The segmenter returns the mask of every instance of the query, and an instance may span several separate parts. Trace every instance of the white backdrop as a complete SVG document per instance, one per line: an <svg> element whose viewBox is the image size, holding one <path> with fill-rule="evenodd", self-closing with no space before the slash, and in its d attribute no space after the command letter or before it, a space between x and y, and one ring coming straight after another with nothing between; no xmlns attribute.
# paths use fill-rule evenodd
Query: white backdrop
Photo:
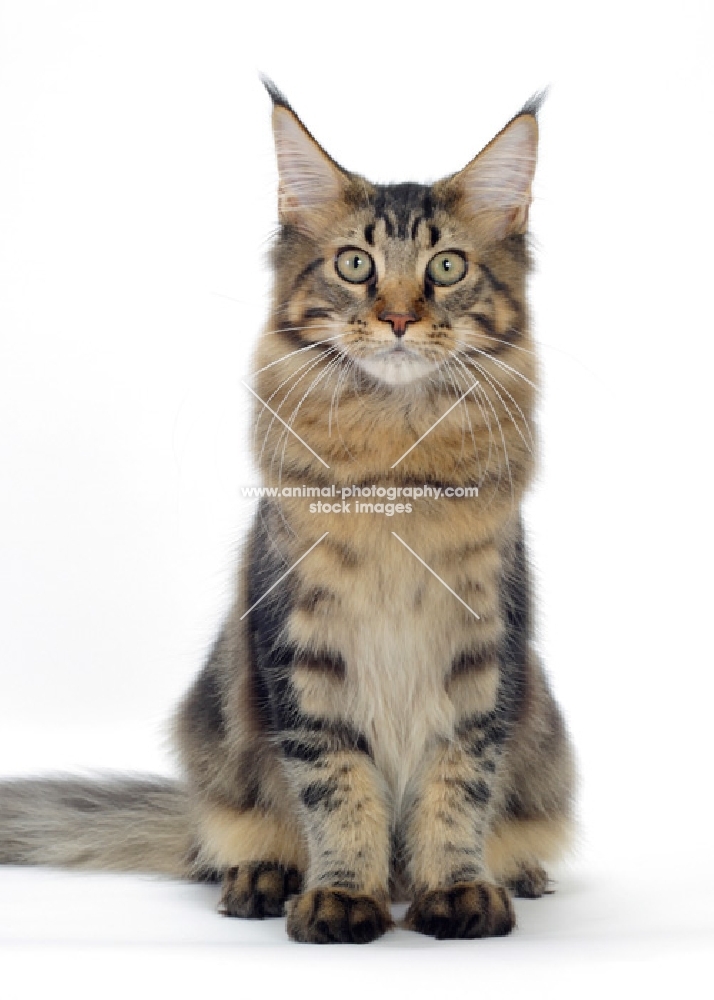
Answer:
<svg viewBox="0 0 714 1000"><path fill-rule="evenodd" d="M584 928L573 967L592 960L591 941L639 942L605 954L666 982L662 964L679 980L713 929L705 895L714 888L710 844L712 654L709 605L712 552L709 506L711 317L711 15L705 3L498 3L270 3L5 0L0 6L0 476L0 772L93 767L170 768L162 724L197 669L228 605L235 553L252 513L239 488L256 482L248 454L250 398L241 384L264 313L269 280L264 257L276 219L270 104L256 74L267 71L336 160L376 180L429 180L463 166L537 88L552 87L541 115L541 149L532 219L538 265L530 285L544 373L541 475L527 507L540 610L540 643L577 744L583 778L581 850L563 877L562 901L539 933L537 910L525 922L558 964L564 929ZM42 873L5 873L9 944L56 941L57 916L91 883ZM58 909L43 925L35 905L19 920L18 907L59 885ZM257 944L283 940L274 923L249 932ZM215 920L218 938L242 940L239 925ZM528 932L503 958L527 963ZM125 906L150 907L151 883ZM403 932L403 947L426 946ZM86 943L80 920L73 946Z"/></svg>

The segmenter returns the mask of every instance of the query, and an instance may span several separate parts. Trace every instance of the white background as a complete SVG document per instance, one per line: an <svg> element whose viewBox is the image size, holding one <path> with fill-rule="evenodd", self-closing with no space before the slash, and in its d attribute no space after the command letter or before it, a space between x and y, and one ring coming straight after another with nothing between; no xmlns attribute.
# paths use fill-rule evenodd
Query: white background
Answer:
<svg viewBox="0 0 714 1000"><path fill-rule="evenodd" d="M544 655L578 747L582 777L580 846L552 898L518 904L520 930L506 941L438 944L400 931L357 956L372 993L390 985L423 993L452 988L527 990L531 997L681 988L705 996L704 949L713 942L714 876L711 847L712 557L709 473L711 458L711 16L706 3L375 3L103 2L7 0L0 5L0 623L0 773L109 767L171 770L163 723L198 667L228 605L236 550L252 512L239 487L255 483L248 452L251 401L241 384L266 307L265 252L277 218L268 101L256 73L269 73L336 160L376 180L429 180L462 167L537 88L552 85L541 119L541 151L532 217L537 263L531 286L544 378L541 475L528 506ZM7 976L22 975L27 996L50 975L54 995L94 993L94 972L109 995L174 980L179 995L256 980L269 996L284 981L299 989L355 989L355 952L288 945L280 920L251 925L214 916L215 890L142 880L0 871L0 939Z"/></svg>

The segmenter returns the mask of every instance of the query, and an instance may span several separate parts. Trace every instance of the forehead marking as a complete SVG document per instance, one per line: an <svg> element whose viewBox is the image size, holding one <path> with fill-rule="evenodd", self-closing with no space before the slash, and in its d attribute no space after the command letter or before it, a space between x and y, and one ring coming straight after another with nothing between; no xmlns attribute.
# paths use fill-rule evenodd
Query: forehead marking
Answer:
<svg viewBox="0 0 714 1000"><path fill-rule="evenodd" d="M395 235L400 239L406 240L411 230L413 239L419 226L414 216L420 216L428 220L432 217L434 209L430 188L426 185L407 182L402 184L378 186L373 200L373 207L376 218L385 220L386 234L389 238Z"/></svg>

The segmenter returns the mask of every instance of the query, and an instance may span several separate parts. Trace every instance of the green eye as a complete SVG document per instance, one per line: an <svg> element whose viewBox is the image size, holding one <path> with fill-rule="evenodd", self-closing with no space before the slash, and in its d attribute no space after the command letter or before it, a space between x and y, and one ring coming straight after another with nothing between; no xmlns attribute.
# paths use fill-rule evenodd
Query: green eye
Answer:
<svg viewBox="0 0 714 1000"><path fill-rule="evenodd" d="M437 285L447 286L457 283L466 275L467 265L465 258L458 252L452 251L445 251L437 254L429 261L426 271L429 278Z"/></svg>
<svg viewBox="0 0 714 1000"><path fill-rule="evenodd" d="M335 259L335 267L339 276L348 282L357 284L366 282L370 279L374 271L374 263L370 255L364 251L353 247L349 247L339 251Z"/></svg>

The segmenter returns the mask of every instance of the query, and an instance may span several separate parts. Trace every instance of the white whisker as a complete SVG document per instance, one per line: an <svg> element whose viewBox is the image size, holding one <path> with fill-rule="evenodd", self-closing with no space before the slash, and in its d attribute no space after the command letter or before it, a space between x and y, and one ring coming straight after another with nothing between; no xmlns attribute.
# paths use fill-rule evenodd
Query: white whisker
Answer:
<svg viewBox="0 0 714 1000"><path fill-rule="evenodd" d="M528 451L532 454L534 446L534 438L529 423L517 401L505 386L494 376L488 373L486 369L473 359L467 356L466 361L474 367L489 383L498 397L503 407L506 411L513 425L523 442ZM516 421L509 407L504 400L496 386L499 386L509 398L518 411L528 434L529 440L527 442L519 425ZM459 351L460 356L464 354L464 351Z"/></svg>
<svg viewBox="0 0 714 1000"><path fill-rule="evenodd" d="M347 336L346 332L315 342L309 343L302 347L288 353L260 368L252 374L256 375L298 354L322 345Z"/></svg>

